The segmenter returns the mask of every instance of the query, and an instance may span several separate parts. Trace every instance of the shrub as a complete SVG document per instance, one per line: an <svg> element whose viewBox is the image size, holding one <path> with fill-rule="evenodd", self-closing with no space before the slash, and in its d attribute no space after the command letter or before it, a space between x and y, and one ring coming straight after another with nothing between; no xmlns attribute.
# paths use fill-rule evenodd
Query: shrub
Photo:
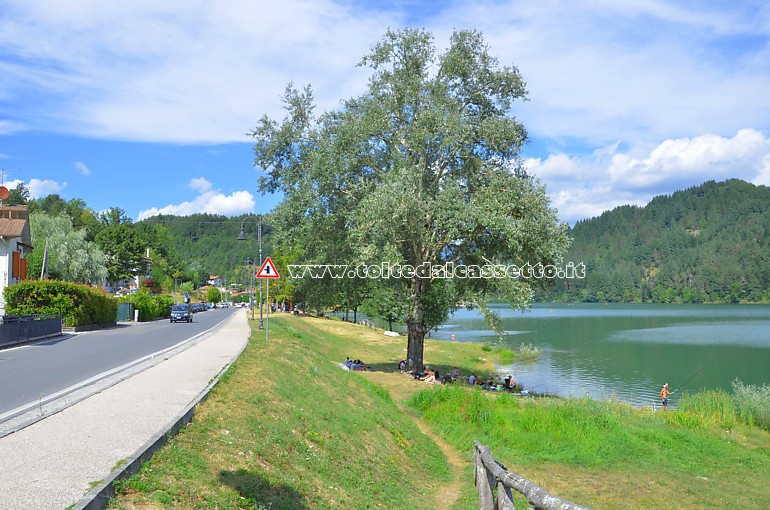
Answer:
<svg viewBox="0 0 770 510"><path fill-rule="evenodd" d="M523 342L519 348L518 355L519 359L525 361L530 361L534 360L540 356L541 352L539 348L535 346L531 343L526 346Z"/></svg>
<svg viewBox="0 0 770 510"><path fill-rule="evenodd" d="M172 297L165 295L157 295L144 292L140 292L120 298L120 302L133 302L139 313L139 321L143 322L165 317L169 317L170 313L170 308L175 302Z"/></svg>
<svg viewBox="0 0 770 510"><path fill-rule="evenodd" d="M740 419L747 423L756 425L770 431L770 387L766 384L761 386L749 385L744 385L740 380L735 379L732 384L735 399Z"/></svg>
<svg viewBox="0 0 770 510"><path fill-rule="evenodd" d="M5 288L4 292L7 313L13 315L27 315L31 314L54 315L62 315L64 326L79 326L95 324L110 324L115 322L117 314L117 301L102 290L86 285L54 280L27 281Z"/></svg>

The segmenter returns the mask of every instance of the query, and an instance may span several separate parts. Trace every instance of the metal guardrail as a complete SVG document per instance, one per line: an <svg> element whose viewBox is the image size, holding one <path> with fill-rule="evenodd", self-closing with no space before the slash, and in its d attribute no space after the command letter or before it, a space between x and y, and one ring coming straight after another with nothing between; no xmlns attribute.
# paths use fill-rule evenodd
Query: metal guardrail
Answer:
<svg viewBox="0 0 770 510"><path fill-rule="evenodd" d="M0 347L5 347L34 340L42 339L62 335L62 316L38 315L12 316L6 315L0 317Z"/></svg>
<svg viewBox="0 0 770 510"><path fill-rule="evenodd" d="M536 510L592 510L587 507L578 505L553 495L529 480L510 472L501 464L493 459L488 446L483 445L478 441L474 441L474 450L475 483L478 490L480 510L515 510L511 489L514 490L526 497L531 507Z"/></svg>

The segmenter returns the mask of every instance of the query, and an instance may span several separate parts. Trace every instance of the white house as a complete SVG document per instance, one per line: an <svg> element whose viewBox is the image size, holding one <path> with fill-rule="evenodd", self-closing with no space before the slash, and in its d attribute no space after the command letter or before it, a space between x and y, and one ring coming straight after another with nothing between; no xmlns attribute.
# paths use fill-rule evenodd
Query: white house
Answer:
<svg viewBox="0 0 770 510"><path fill-rule="evenodd" d="M28 211L27 206L21 205L10 206L6 205L0 205L0 315L5 315L5 301L3 292L5 287L13 285L27 278L27 262L24 255L32 251L31 237Z"/></svg>

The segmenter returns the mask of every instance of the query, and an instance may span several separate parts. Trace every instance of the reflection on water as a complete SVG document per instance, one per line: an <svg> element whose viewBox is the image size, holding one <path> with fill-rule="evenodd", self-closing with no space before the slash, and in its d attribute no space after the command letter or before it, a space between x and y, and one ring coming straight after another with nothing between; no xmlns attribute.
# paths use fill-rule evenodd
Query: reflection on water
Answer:
<svg viewBox="0 0 770 510"><path fill-rule="evenodd" d="M590 395L596 398L618 398L639 405L647 405L656 400L659 389L665 383L684 392L707 388L730 388L731 381L737 378L747 384L770 384L770 305L745 305L539 304L526 313L514 311L504 305L496 306L506 332L502 337L488 331L478 311L459 310L444 325L431 333L432 338L460 341L507 344L512 347L531 343L541 349L542 355L537 361L498 367L500 374L512 374L527 389L564 396Z"/></svg>

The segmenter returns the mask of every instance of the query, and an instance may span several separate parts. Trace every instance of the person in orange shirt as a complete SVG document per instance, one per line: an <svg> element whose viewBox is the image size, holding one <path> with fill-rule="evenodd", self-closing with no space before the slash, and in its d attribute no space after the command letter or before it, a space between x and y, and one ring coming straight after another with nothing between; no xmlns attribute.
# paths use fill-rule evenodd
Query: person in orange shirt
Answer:
<svg viewBox="0 0 770 510"><path fill-rule="evenodd" d="M665 383L663 387L660 392L660 396L662 403L662 409L665 411L667 408L668 400L668 396L674 393L674 391L670 391L668 388L668 383Z"/></svg>

